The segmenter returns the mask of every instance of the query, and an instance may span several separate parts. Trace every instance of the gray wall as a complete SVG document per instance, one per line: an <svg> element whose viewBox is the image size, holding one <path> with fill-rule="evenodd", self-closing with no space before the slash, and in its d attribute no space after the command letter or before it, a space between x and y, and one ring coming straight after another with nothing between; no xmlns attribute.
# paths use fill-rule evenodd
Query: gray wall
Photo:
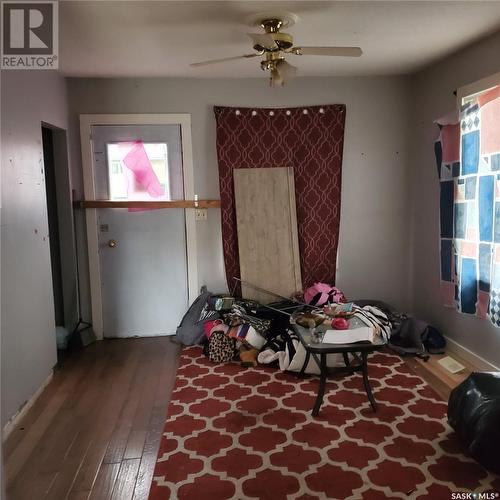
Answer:
<svg viewBox="0 0 500 500"><path fill-rule="evenodd" d="M68 88L70 115L71 157L73 169L73 186L82 194L80 145L78 135L78 114L86 113L191 113L196 191L201 198L219 198L213 105L278 107L338 103L346 104L347 108L343 169L341 227L337 284L351 297L379 297L405 310L409 307L410 286L409 237L409 200L408 135L410 101L408 80L402 77L375 78L308 78L298 79L285 88L271 89L265 79L199 80L153 78L149 79L68 79ZM220 211L211 209L206 222L197 222L199 280L213 290L225 290L220 227ZM82 289L88 290L88 270L82 273ZM86 311L89 315L88 291L84 291ZM82 252L82 264L86 260Z"/></svg>
<svg viewBox="0 0 500 500"><path fill-rule="evenodd" d="M439 327L449 337L495 365L500 367L500 330L492 326L491 322L460 314L453 310L442 307L439 291L439 187L433 149L433 145L439 131L433 121L455 109L456 101L453 91L459 87L471 83L500 71L500 33L496 34L458 53L416 75L413 80L414 110L414 132L412 144L413 171L412 175L413 195L412 232L413 266L413 301L415 313Z"/></svg>
<svg viewBox="0 0 500 500"><path fill-rule="evenodd" d="M1 95L2 194L1 255L1 289L1 387L2 397L1 420L3 426L36 391L50 374L56 361L56 345L45 188L43 171L41 133L41 123L45 122L61 128L67 128L67 102L65 81L54 71L3 71Z"/></svg>

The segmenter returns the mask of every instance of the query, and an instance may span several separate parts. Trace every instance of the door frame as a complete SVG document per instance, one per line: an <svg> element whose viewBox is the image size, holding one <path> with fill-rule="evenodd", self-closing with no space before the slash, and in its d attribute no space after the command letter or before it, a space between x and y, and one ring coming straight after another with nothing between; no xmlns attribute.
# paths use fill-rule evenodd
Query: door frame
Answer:
<svg viewBox="0 0 500 500"><path fill-rule="evenodd" d="M191 134L191 114L80 114L80 132L82 155L82 164L84 188L84 197L86 201L96 201L96 193L94 179L94 172L92 130L92 126L97 125L181 125L181 133L183 168L184 194L185 199L191 200L195 198L193 162ZM103 322L100 263L99 254L97 209L86 209L86 225L89 271L93 330L98 339L103 339ZM196 229L195 208L185 208L185 214L188 303L192 303L198 294L199 289L198 282Z"/></svg>

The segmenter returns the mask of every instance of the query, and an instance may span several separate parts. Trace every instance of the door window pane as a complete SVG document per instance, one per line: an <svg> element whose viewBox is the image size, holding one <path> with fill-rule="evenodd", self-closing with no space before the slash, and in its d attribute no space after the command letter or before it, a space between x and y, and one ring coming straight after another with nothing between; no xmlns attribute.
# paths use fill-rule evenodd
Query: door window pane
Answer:
<svg viewBox="0 0 500 500"><path fill-rule="evenodd" d="M184 190L182 160L182 150L181 129L180 125L151 125L92 125L92 131L95 197L100 200L171 201L184 199ZM144 152L154 176L147 176L148 181L155 180L152 184L147 184L149 189L140 188L136 190L133 182L134 176L127 177L127 172L131 173L130 169L125 166L123 159L136 143L142 143Z"/></svg>
<svg viewBox="0 0 500 500"><path fill-rule="evenodd" d="M106 147L108 175L109 199L114 200L172 200L169 179L168 150L166 143L147 143L140 141L126 142L107 143Z"/></svg>

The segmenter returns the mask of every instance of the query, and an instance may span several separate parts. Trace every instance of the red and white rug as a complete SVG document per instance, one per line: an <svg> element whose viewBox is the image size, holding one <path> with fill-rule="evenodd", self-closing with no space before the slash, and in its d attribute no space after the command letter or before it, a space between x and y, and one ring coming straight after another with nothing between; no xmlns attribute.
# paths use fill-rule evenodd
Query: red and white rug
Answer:
<svg viewBox="0 0 500 500"><path fill-rule="evenodd" d="M465 454L446 422L446 405L422 379L412 374L399 357L386 353L373 354L369 359L369 372L379 409L374 414L369 405L360 374L336 378L328 382L325 400L318 417L314 418L310 415L317 391L318 378L299 379L294 375L265 367L243 368L236 364L214 365L206 359L199 346L183 349L162 439L149 500L186 499L313 499L371 499L400 498L450 500L453 492L500 491L500 478L490 474Z"/></svg>

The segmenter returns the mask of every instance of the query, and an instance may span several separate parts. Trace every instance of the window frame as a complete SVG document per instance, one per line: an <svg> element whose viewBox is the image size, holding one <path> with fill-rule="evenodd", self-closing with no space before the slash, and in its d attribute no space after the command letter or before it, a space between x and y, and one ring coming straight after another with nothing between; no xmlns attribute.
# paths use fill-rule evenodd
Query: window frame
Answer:
<svg viewBox="0 0 500 500"><path fill-rule="evenodd" d="M165 195L161 198L167 201L172 201L171 192L170 173L169 156L168 147L167 143L163 142L156 141L154 142L143 142L145 148L148 145L161 145L165 146L165 152L166 173ZM111 165L109 151L109 146L120 144L120 141L111 141L106 143L106 149L105 153L106 159L107 179L108 187L107 185L108 199L111 200L123 200L123 198L115 198L111 196L112 186L111 173L110 169ZM150 160L156 160L160 159L162 160L164 159L159 157L157 158L150 158ZM120 161L121 166L123 172L124 170L123 161Z"/></svg>
<svg viewBox="0 0 500 500"><path fill-rule="evenodd" d="M500 86L500 72L494 74L469 84L463 86L457 89L457 99L458 109L460 110L463 104L463 100L466 98L471 97L486 91L497 86Z"/></svg>

